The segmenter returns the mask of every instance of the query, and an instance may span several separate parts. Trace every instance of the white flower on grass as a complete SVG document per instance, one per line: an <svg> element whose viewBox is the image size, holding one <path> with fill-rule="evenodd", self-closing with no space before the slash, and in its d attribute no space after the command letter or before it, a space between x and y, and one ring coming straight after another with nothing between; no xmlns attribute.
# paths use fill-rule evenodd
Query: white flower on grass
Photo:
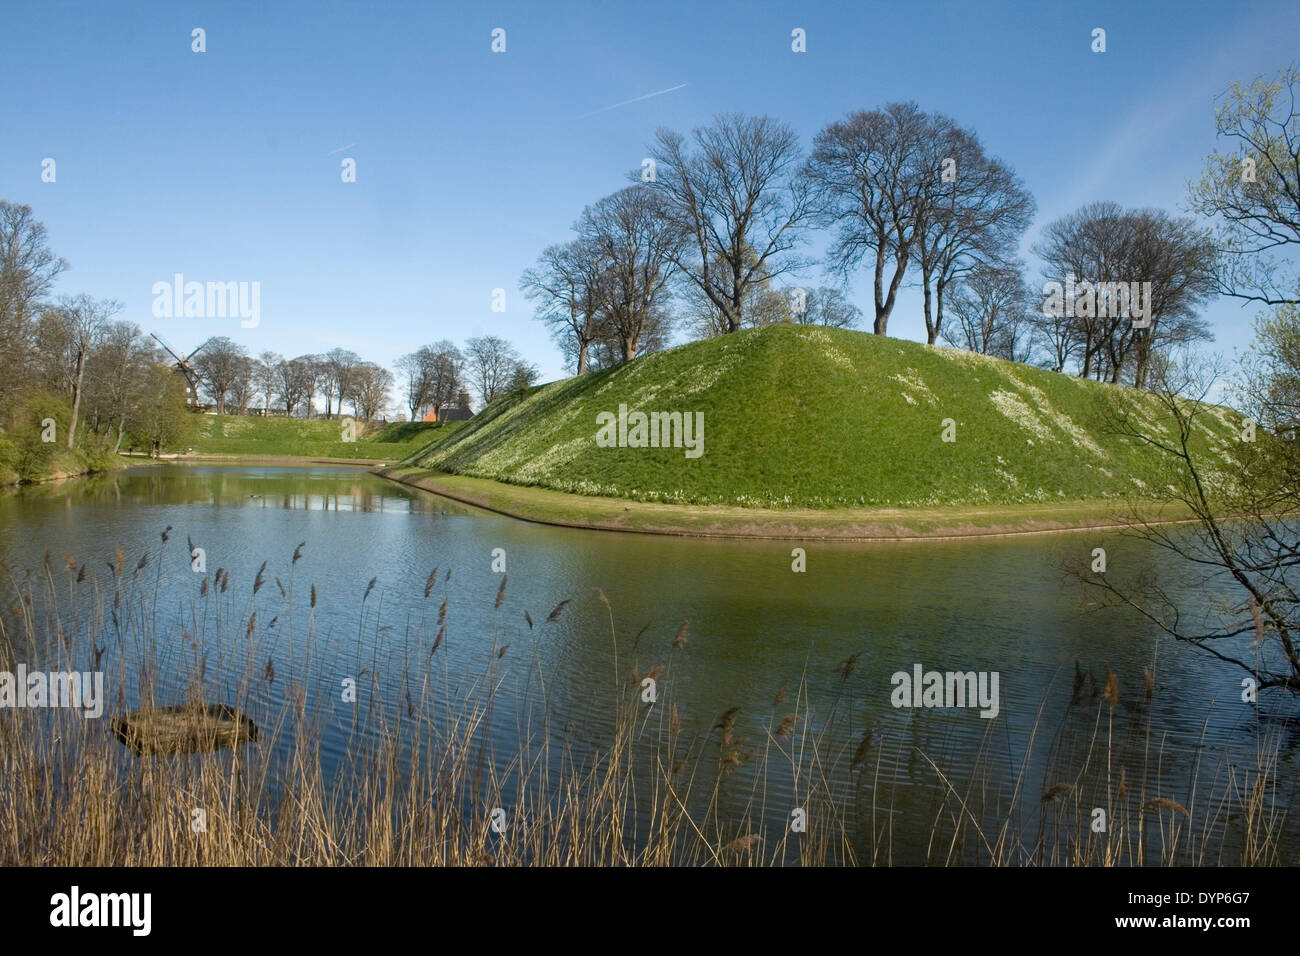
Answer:
<svg viewBox="0 0 1300 956"><path fill-rule="evenodd" d="M803 327L805 337L818 345L822 354L836 364L848 371L853 371L854 367L850 358L838 349L824 329L817 328Z"/></svg>
<svg viewBox="0 0 1300 956"><path fill-rule="evenodd" d="M1034 433L1038 437L1048 441L1056 440L1050 430L1034 410L1017 394L998 389L991 394L990 399L997 411L1019 426Z"/></svg>
<svg viewBox="0 0 1300 956"><path fill-rule="evenodd" d="M914 393L925 399L928 405L936 405L936 398L926 384L910 368L907 373L894 373L889 377L903 386L902 396L910 404L917 404L914 397Z"/></svg>
<svg viewBox="0 0 1300 956"><path fill-rule="evenodd" d="M1038 413L1049 423L1064 432L1074 444L1084 447L1098 457L1109 457L1106 451L1098 446L1086 432L1078 426L1064 413L1053 406L1043 391L1006 369L1004 373L1037 407Z"/></svg>

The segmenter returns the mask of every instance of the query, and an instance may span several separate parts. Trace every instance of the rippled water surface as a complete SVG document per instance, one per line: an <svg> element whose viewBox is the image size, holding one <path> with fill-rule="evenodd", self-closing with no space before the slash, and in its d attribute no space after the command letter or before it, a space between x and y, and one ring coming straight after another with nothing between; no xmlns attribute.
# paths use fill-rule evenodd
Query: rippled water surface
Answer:
<svg viewBox="0 0 1300 956"><path fill-rule="evenodd" d="M75 602L108 607L118 546L136 596L157 623L153 652L178 682L199 653L181 634L216 634L214 595L200 597L199 584L219 567L229 572L230 590L220 597L229 635L240 637L253 610L261 648L251 665L256 703L270 714L296 681L327 718L325 759L337 760L353 722L337 688L360 673L361 698L404 710L406 697L471 692L489 674L505 693L544 702L551 732L599 744L617 696L655 665L687 731L707 740L719 715L736 706L736 736L770 749L767 730L789 707L772 703L784 682L793 705L801 687L827 751L842 750L835 785L855 847L878 862L915 863L981 859L980 837L967 834L954 850L932 838L957 811L956 791L994 815L1018 793L1016 822L1029 840L1053 823L1040 795L1074 779L1096 734L1145 794L1208 807L1268 748L1277 748L1274 806L1284 812L1295 792L1296 742L1285 700L1258 710L1241 703L1240 676L1185 647L1158 640L1153 626L1122 612L1084 613L1086 592L1060 570L1104 545L1112 576L1151 567L1193 618L1230 594L1139 542L1113 536L1075 535L960 542L803 545L808 571L791 572L791 543L707 540L560 529L484 514L345 466L281 467L159 465L0 496L0 554L17 579L41 570L47 550L56 575L69 559L89 570ZM922 668L998 673L998 717L983 720L976 711L892 707L892 675ZM792 775L770 772L758 815L778 827L799 800L800 783ZM232 651L212 654L207 675L215 695L233 689L251 666ZM719 789L720 805L750 806L754 782L742 765ZM1232 863L1236 825L1226 811L1207 858ZM518 732L517 710L502 706L488 729L505 751ZM435 691L426 682L438 605L447 601L445 639L437 651ZM1121 694L1113 719L1095 695L1110 668ZM7 652L35 667L55 649L46 643ZM125 695L109 711L134 702L131 668L124 659L116 678ZM494 552L506 561L507 589L498 610ZM190 569L186 539L204 551L206 575ZM1281 826L1288 859L1299 839L1288 814ZM871 756L852 767L848 759L866 735ZM673 638L689 619L685 648L672 649ZM263 680L264 658L272 660L279 680ZM1156 687L1148 700L1143 669L1151 667ZM1085 677L1072 705L1076 663ZM264 584L253 596L253 581L265 561ZM562 599L570 602L553 621L546 616ZM436 566L437 582L426 600L426 581Z"/></svg>

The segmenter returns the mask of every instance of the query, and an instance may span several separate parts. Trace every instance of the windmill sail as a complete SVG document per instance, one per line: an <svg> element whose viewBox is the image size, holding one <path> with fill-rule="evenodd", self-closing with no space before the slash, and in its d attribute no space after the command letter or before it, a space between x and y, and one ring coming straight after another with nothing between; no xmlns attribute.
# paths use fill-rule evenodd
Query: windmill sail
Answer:
<svg viewBox="0 0 1300 956"><path fill-rule="evenodd" d="M198 400L198 389L200 378L197 370L191 360L210 343L211 339L206 340L186 356L182 358L179 352L157 333L151 333L151 337L158 341L165 351L175 359L174 367L184 380L186 387L186 399L187 405L196 405Z"/></svg>

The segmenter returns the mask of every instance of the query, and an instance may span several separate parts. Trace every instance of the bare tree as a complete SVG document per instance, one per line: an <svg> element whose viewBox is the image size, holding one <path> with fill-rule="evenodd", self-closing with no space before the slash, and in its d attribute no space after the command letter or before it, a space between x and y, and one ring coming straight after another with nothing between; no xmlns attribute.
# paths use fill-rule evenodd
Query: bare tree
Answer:
<svg viewBox="0 0 1300 956"><path fill-rule="evenodd" d="M1119 205L1112 202L1093 202L1049 224L1034 247L1035 252L1048 268L1049 281L1064 282L1072 278L1094 285L1099 282L1137 280L1129 271L1130 222ZM1090 308L1076 313L1071 324L1081 352L1080 377L1091 377L1107 340L1131 320L1126 316Z"/></svg>
<svg viewBox="0 0 1300 956"><path fill-rule="evenodd" d="M987 156L976 135L943 116L931 117L932 134L924 163L930 172L922 181L912 252L921 272L924 317L928 344L934 344L943 326L945 290L982 263L998 263L1012 256L1035 213L1035 203L1014 172L1000 161Z"/></svg>
<svg viewBox="0 0 1300 956"><path fill-rule="evenodd" d="M85 389L88 403L92 409L92 428L98 429L102 420L108 433L117 430L113 453L120 451L127 421L136 413L150 369L159 362L156 351L133 322L118 321L110 324L87 361Z"/></svg>
<svg viewBox="0 0 1300 956"><path fill-rule="evenodd" d="M321 358L323 374L321 386L325 399L325 411L327 419L333 412L332 400L337 399L337 414L342 415L342 407L345 397L352 397L352 376L362 360L354 351L334 347Z"/></svg>
<svg viewBox="0 0 1300 956"><path fill-rule="evenodd" d="M600 334L592 344L589 360L589 367L596 370L610 368L626 362L623 338L609 323L601 323ZM663 306L657 306L642 330L637 346L637 355L645 355L667 347L675 317Z"/></svg>
<svg viewBox="0 0 1300 956"><path fill-rule="evenodd" d="M1134 385L1146 389L1152 358L1158 351L1198 341L1213 340L1208 326L1198 313L1200 308L1215 292L1217 253L1213 241L1189 219L1172 217L1160 210L1140 210L1132 214L1131 270L1134 275L1151 283L1151 312L1149 326L1142 328L1129 324L1126 329L1129 334L1127 344L1122 336L1112 336L1108 342L1109 358L1115 369L1112 377L1118 382L1118 371L1130 351L1134 359Z"/></svg>
<svg viewBox="0 0 1300 956"><path fill-rule="evenodd" d="M874 332L884 336L922 221L920 210L935 172L928 146L935 130L932 121L913 102L889 104L882 110L856 112L822 130L815 139L807 173L817 189L818 220L837 229L830 255L831 266L845 276L869 253L873 258Z"/></svg>
<svg viewBox="0 0 1300 956"><path fill-rule="evenodd" d="M728 333L744 326L744 309L752 284L771 280L803 265L789 254L800 241L799 232L812 214L807 185L799 171L801 152L797 135L791 127L770 117L727 114L716 117L710 126L694 129L690 141L677 132L660 128L649 154L655 163L655 178L651 184L664 199L665 214L682 235L682 245L673 249L672 262L712 302L723 318Z"/></svg>
<svg viewBox="0 0 1300 956"><path fill-rule="evenodd" d="M636 357L651 326L665 318L667 313L664 303L671 264L682 246L680 232L668 217L659 196L644 185L634 185L604 198L582 212L578 228L586 243L600 254L601 269L595 289L599 309L603 312L605 324L617 343L620 361L628 361Z"/></svg>
<svg viewBox="0 0 1300 956"><path fill-rule="evenodd" d="M681 284L681 300L684 306L684 326L697 338L708 338L727 334L731 329L731 317L727 310L722 309L694 283L685 282ZM746 285L741 310L745 326L759 326L788 320L788 313L775 298L780 295L766 276L757 275ZM745 254L746 264L751 265L756 261L757 253L748 248ZM714 264L715 271L724 272L728 269L720 258Z"/></svg>
<svg viewBox="0 0 1300 956"><path fill-rule="evenodd" d="M294 409L306 403L308 414L310 410L310 402L315 383L315 375L312 356L301 356L296 358L278 362L275 368L277 394L285 409L286 416L292 416Z"/></svg>
<svg viewBox="0 0 1300 956"><path fill-rule="evenodd" d="M503 393L518 357L514 348L504 339L490 335L471 338L466 342L466 352L468 371L472 384L477 388L481 402L485 406Z"/></svg>
<svg viewBox="0 0 1300 956"><path fill-rule="evenodd" d="M83 384L86 362L90 354L112 317L122 310L122 304L115 300L96 300L84 294L60 300L59 312L66 324L69 344L69 355L72 365L72 407L66 442L67 449L73 449L82 398Z"/></svg>
<svg viewBox="0 0 1300 956"><path fill-rule="evenodd" d="M324 355L313 355L308 357L310 361L312 376L312 388L309 398L319 392L324 399L323 411L326 418L331 418L330 399L330 393L333 386L333 378L327 361ZM309 416L314 410L314 399L309 411Z"/></svg>
<svg viewBox="0 0 1300 956"><path fill-rule="evenodd" d="M1088 377L1105 369L1111 381L1118 382L1130 356L1136 357L1136 382L1143 386L1152 351L1166 344L1210 338L1208 329L1195 313L1213 291L1214 247L1189 219L1177 219L1155 209L1125 210L1113 202L1093 202L1047 225L1034 250L1048 267L1050 281L1065 282L1076 279L1081 290L1091 290L1091 301L1082 295L1071 326L1081 355L1080 376ZM1098 289L1120 285L1125 293L1131 283L1150 283L1149 324L1145 329L1134 323L1132 311L1138 303L1117 307L1113 293L1104 298Z"/></svg>
<svg viewBox="0 0 1300 956"><path fill-rule="evenodd" d="M747 324L761 326L782 323L817 325L840 328L854 328L861 319L861 310L851 303L842 288L824 285L816 287L797 286L778 288L763 287L756 289L752 301L746 308ZM698 324L703 327L712 316L703 316Z"/></svg>
<svg viewBox="0 0 1300 956"><path fill-rule="evenodd" d="M861 310L849 300L842 288L824 285L804 290L802 311L797 307L791 310L792 321L801 324L812 324L838 328L856 328L862 317ZM793 301L798 302L792 291L785 295Z"/></svg>
<svg viewBox="0 0 1300 956"><path fill-rule="evenodd" d="M1055 371L1064 372L1066 365L1076 356L1083 342L1077 332L1074 318L1063 311L1044 310L1039 304L1030 315L1031 335L1035 343L1046 358L1046 363Z"/></svg>
<svg viewBox="0 0 1300 956"><path fill-rule="evenodd" d="M443 340L421 348L420 353L427 368L429 387L429 403L436 409L440 410L444 407L452 405L461 389L465 366L465 358L461 351L449 340Z"/></svg>
<svg viewBox="0 0 1300 956"><path fill-rule="evenodd" d="M429 390L428 366L419 351L402 355L395 364L401 374L411 421L419 420L419 409L428 407L430 401Z"/></svg>
<svg viewBox="0 0 1300 956"><path fill-rule="evenodd" d="M278 368L284 358L277 353L270 351L264 351L258 356L252 372L253 383L257 395L262 398L263 414L267 414L277 394L279 379Z"/></svg>
<svg viewBox="0 0 1300 956"><path fill-rule="evenodd" d="M950 313L957 323L944 328L942 335L951 345L971 351L1022 362L1029 355L1024 340L1030 328L1030 316L1037 303L1023 279L1023 264L1018 261L1004 264L980 263L960 280L950 302Z"/></svg>
<svg viewBox="0 0 1300 956"><path fill-rule="evenodd" d="M237 360L235 376L230 384L228 396L227 410L234 408L238 414L246 414L257 393L257 385L255 380L256 360L245 354Z"/></svg>
<svg viewBox="0 0 1300 956"><path fill-rule="evenodd" d="M388 392L393 382L392 373L387 369L370 362L363 362L354 369L351 394L358 417L370 421L382 414L389 401Z"/></svg>
<svg viewBox="0 0 1300 956"><path fill-rule="evenodd" d="M1219 373L1218 366L1190 359L1153 363L1153 386L1165 413L1165 427L1159 431L1131 403L1115 400L1109 412L1114 430L1146 445L1168 463L1170 481L1165 487L1150 489L1150 494L1193 515L1194 525L1175 528L1139 513L1129 518L1129 532L1180 558L1189 569L1199 569L1217 589L1226 583L1238 598L1221 602L1209 613L1188 615L1180 605L1188 589L1163 587L1152 575L1091 574L1075 568L1075 577L1100 592L1103 605L1122 605L1135 609L1165 633L1249 677L1259 691L1276 687L1300 693L1300 594L1295 589L1294 571L1300 554L1300 446L1260 429L1254 441L1237 441L1226 451L1210 447L1202 420L1215 411L1203 402ZM1247 416L1260 416L1275 381L1244 376L1244 390L1235 393ZM1266 337L1280 331L1290 339L1300 334L1300 312L1292 310L1284 328L1261 333ZM1297 354L1287 348L1280 372L1292 380L1300 370L1293 362Z"/></svg>
<svg viewBox="0 0 1300 956"><path fill-rule="evenodd" d="M526 271L521 280L521 286L529 298L539 303L537 318L547 324L561 350L572 357L578 375L584 374L588 367L590 347L599 334L598 286L604 265L601 252L595 244L579 239L565 243L549 246L540 255L536 266Z"/></svg>
<svg viewBox="0 0 1300 956"><path fill-rule="evenodd" d="M54 393L71 397L76 368L76 361L72 338L71 324L64 310L52 303L41 308L31 328L28 355L28 367L23 377Z"/></svg>
<svg viewBox="0 0 1300 956"><path fill-rule="evenodd" d="M805 289L801 299L797 290L776 289L768 287L757 292L752 302L746 309L746 323L756 327L781 323L793 323L807 317L806 308L810 295ZM796 312L801 304L806 310L797 317Z"/></svg>
<svg viewBox="0 0 1300 956"><path fill-rule="evenodd" d="M442 408L453 404L460 386L465 360L459 349L450 340L443 340L423 347L398 359L397 366L404 376L407 405L413 421L417 419L421 410L431 408L436 412Z"/></svg>
<svg viewBox="0 0 1300 956"><path fill-rule="evenodd" d="M218 414L225 414L227 396L245 370L245 363L248 357L246 348L223 335L209 339L204 348L194 360L193 364L205 389L214 402Z"/></svg>
<svg viewBox="0 0 1300 956"><path fill-rule="evenodd" d="M29 367L31 326L38 302L50 291L56 278L67 268L67 262L48 249L45 226L34 219L30 207L0 200L0 408L5 407L18 389L26 383L26 373Z"/></svg>

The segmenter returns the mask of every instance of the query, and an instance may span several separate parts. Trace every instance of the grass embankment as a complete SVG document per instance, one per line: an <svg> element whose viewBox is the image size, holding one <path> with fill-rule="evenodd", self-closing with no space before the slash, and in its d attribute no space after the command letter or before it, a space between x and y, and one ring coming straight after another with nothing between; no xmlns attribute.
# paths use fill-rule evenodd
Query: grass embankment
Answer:
<svg viewBox="0 0 1300 956"><path fill-rule="evenodd" d="M1156 498L1177 477L1167 457L1114 427L1117 408L1154 438L1172 440L1175 426L1157 396L960 351L845 330L780 324L689 344L583 377L560 381L493 403L447 441L415 453L388 474L512 514L559 523L692 533L789 533L856 537L1041 530L1111 523L1119 501ZM687 459L684 447L599 447L597 414L618 412L621 404L629 411L703 413L703 454ZM1193 448L1211 462L1225 462L1239 435L1231 410L1207 405L1194 421Z"/></svg>
<svg viewBox="0 0 1300 956"><path fill-rule="evenodd" d="M68 449L66 440L71 424L71 404L61 397L36 388L24 394L0 414L0 487L47 481L112 470L126 465L128 460L113 453L114 436L96 432L83 416L76 431L73 447Z"/></svg>
<svg viewBox="0 0 1300 956"><path fill-rule="evenodd" d="M255 416L223 415L201 415L194 435L184 446L167 450L199 457L344 459L371 462L393 462L452 435L463 423L396 422L384 425L355 422L355 442L342 441L344 423L337 419L291 419Z"/></svg>
<svg viewBox="0 0 1300 956"><path fill-rule="evenodd" d="M55 446L36 455L0 437L0 487L53 480L114 470L131 464L127 458L114 454L108 449L89 444L69 450L62 446Z"/></svg>
<svg viewBox="0 0 1300 956"><path fill-rule="evenodd" d="M538 487L519 486L407 466L396 466L379 472L393 480L510 517L564 527L685 536L782 539L898 540L1038 534L1122 528L1131 525L1139 515L1145 520L1167 522L1191 520L1189 510L1172 502L1091 500L1040 504L970 506L902 509L791 509L769 510L737 507L676 505L569 494Z"/></svg>

